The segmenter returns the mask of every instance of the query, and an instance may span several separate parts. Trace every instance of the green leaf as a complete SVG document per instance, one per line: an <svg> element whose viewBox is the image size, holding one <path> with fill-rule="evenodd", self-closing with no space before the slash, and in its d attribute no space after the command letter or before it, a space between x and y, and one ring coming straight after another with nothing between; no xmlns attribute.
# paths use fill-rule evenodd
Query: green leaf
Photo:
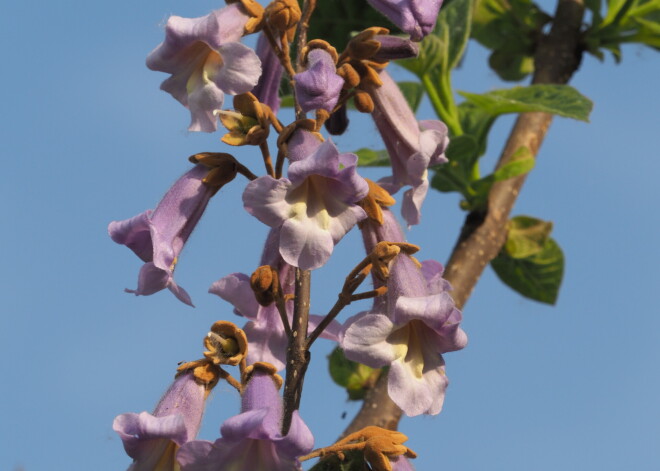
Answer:
<svg viewBox="0 0 660 471"><path fill-rule="evenodd" d="M376 167L389 166L390 162L389 155L386 150L375 151L371 149L367 148L362 148L354 152L358 157L358 166Z"/></svg>
<svg viewBox="0 0 660 471"><path fill-rule="evenodd" d="M448 33L447 62L448 70L455 68L458 64L463 55L470 36L472 12L474 0L453 0L441 9L433 34L440 33Z"/></svg>
<svg viewBox="0 0 660 471"><path fill-rule="evenodd" d="M403 81L405 82L398 82L397 84L401 90L408 103L413 111L416 112L420 104L424 94L424 89L421 83L417 82Z"/></svg>
<svg viewBox="0 0 660 471"><path fill-rule="evenodd" d="M347 390L350 400L358 400L363 399L366 392L372 386L380 374L380 370L371 368L367 366L350 360L345 357L343 351L337 346L329 356L329 368L330 374L334 382Z"/></svg>
<svg viewBox="0 0 660 471"><path fill-rule="evenodd" d="M524 87L514 87L510 89L497 90L483 94L476 94L465 92L459 92L459 94L488 113L494 116L507 113L517 113L537 111L550 113L587 122L593 103L572 87L567 85L531 85Z"/></svg>
<svg viewBox="0 0 660 471"><path fill-rule="evenodd" d="M476 141L478 145L478 156L485 154L488 134L497 117L492 115L473 103L465 101L457 106L458 110L460 125L465 134L473 137Z"/></svg>
<svg viewBox="0 0 660 471"><path fill-rule="evenodd" d="M552 222L542 220L527 216L519 216L512 218L509 222L507 238L504 247L507 253L511 258L522 259L532 256L542 251L546 244L552 229Z"/></svg>
<svg viewBox="0 0 660 471"><path fill-rule="evenodd" d="M470 184L470 172L478 157L478 146L474 138L468 135L462 135L452 139L445 153L450 162L436 167L436 172L431 181L431 186L436 189L442 192L458 192L467 197L469 193L468 189Z"/></svg>
<svg viewBox="0 0 660 471"><path fill-rule="evenodd" d="M518 53L507 52L500 50L495 50L489 57L489 65L498 75L503 81L521 81L534 71L534 60L532 56Z"/></svg>
<svg viewBox="0 0 660 471"><path fill-rule="evenodd" d="M563 276L564 266L564 256L558 244L549 235L552 227L551 223L528 217L519 217L512 220L506 243L496 258L491 261L491 265L498 276L504 283L525 297L548 304L555 304Z"/></svg>

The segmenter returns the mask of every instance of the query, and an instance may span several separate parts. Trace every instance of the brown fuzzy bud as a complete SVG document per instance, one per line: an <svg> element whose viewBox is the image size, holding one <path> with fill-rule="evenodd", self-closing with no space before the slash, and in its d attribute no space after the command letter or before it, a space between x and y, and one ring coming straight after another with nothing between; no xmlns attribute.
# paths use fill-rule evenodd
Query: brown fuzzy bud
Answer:
<svg viewBox="0 0 660 471"><path fill-rule="evenodd" d="M295 33L295 29L302 16L302 13L296 0L275 0L266 7L265 14L266 18L269 25L272 29L282 34L287 33L287 39L291 42Z"/></svg>
<svg viewBox="0 0 660 471"><path fill-rule="evenodd" d="M263 306L267 306L273 303L279 292L279 279L277 271L272 266L264 265L256 269L250 279L250 284L252 289L259 304Z"/></svg>
<svg viewBox="0 0 660 471"><path fill-rule="evenodd" d="M355 106L357 110L363 113L369 113L373 112L374 108L374 103L370 95L366 92L357 89L353 98Z"/></svg>
<svg viewBox="0 0 660 471"><path fill-rule="evenodd" d="M204 346L208 350L204 352L204 356L214 364L222 364L235 365L239 364L247 354L248 345L247 338L244 332L231 322L223 321L217 321L211 328L204 340Z"/></svg>

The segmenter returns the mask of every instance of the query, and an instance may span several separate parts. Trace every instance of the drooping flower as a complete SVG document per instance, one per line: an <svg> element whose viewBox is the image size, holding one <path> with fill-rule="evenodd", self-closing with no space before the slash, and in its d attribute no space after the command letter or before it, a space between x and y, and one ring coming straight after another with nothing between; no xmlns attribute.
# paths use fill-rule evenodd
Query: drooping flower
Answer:
<svg viewBox="0 0 660 471"><path fill-rule="evenodd" d="M245 369L250 378L242 394L241 414L228 419L221 426L221 437L213 443L206 441L193 441L186 444L178 451L177 458L183 471L289 471L301 469L297 458L309 452L313 447L314 440L310 431L300 417L297 411L293 412L292 424L286 436L281 435L282 401L278 393L282 378L274 374L271 364L258 363Z"/></svg>
<svg viewBox="0 0 660 471"><path fill-rule="evenodd" d="M194 366L179 373L173 383L162 397L152 415L146 412L121 414L114 419L113 428L121 437L126 453L134 460L128 471L175 471L179 469L175 459L175 455L180 446L195 438L200 426L206 397L217 381L217 370L211 365L202 361L189 364Z"/></svg>
<svg viewBox="0 0 660 471"><path fill-rule="evenodd" d="M252 92L260 102L268 105L276 114L280 106L279 90L281 79L284 69L278 58L263 33L261 33L257 42L256 52L261 62L262 73L257 84Z"/></svg>
<svg viewBox="0 0 660 471"><path fill-rule="evenodd" d="M319 146L307 157L291 163L288 170L289 179L284 178L277 180L267 175L249 183L243 194L244 206L248 212L264 223L274 228L280 228L280 238L279 251L285 261L291 265L307 270L320 267L329 259L334 247L354 225L365 217L364 210L355 204L368 194L368 184L356 172L357 155L340 153L332 142L328 141Z"/></svg>
<svg viewBox="0 0 660 471"><path fill-rule="evenodd" d="M390 157L393 174L391 178L381 180L380 184L393 194L406 185L413 187L405 192L402 204L402 214L409 225L419 224L421 216L420 210L429 187L427 167L447 162L444 152L449 142L446 124L436 120L417 121L413 112L399 88L386 71L380 71L382 86L366 85L375 105L372 116L385 144Z"/></svg>
<svg viewBox="0 0 660 471"><path fill-rule="evenodd" d="M388 395L407 415L436 414L441 410L448 381L445 372L444 361L441 354L463 348L467 342L467 337L459 326L462 316L447 291L449 284L441 278L442 266L436 262L426 262L420 266L408 256L400 255L393 262L387 283L388 289L385 302L376 302L372 311L361 313L345 322L342 346L347 358L374 367L390 366L388 377ZM390 226L388 230L380 229L392 236L401 232L395 219L389 210L383 208L383 226ZM363 232L376 225L369 221L363 225ZM376 235L364 238L367 241L380 238Z"/></svg>
<svg viewBox="0 0 660 471"><path fill-rule="evenodd" d="M310 50L307 56L307 69L303 72L294 75L295 85L296 97L303 111L306 112L318 109L323 109L331 113L337 103L339 98L340 93L344 84L344 80L336 73L336 61L328 51L319 48Z"/></svg>
<svg viewBox="0 0 660 471"><path fill-rule="evenodd" d="M169 93L190 111L191 117L190 131L214 132L217 128L217 120L213 112L222 107L225 93L238 94L248 92L256 85L261 73L261 68L259 59L253 50L238 42L244 33L244 29L251 18L240 3L234 3L199 18L170 17L166 25L166 34L165 41L155 48L149 55L146 62L150 69L165 72L172 75L161 84L161 89Z"/></svg>
<svg viewBox="0 0 660 471"><path fill-rule="evenodd" d="M403 31L410 34L412 40L419 41L425 36L429 34L434 28L440 8L442 4L442 0L367 0L373 7L384 15Z"/></svg>
<svg viewBox="0 0 660 471"><path fill-rule="evenodd" d="M183 247L200 219L211 197L218 190L218 186L202 182L209 172L209 167L198 164L176 181L160 202L154 211L148 210L127 220L111 222L108 228L109 234L113 241L127 246L145 263L140 270L137 289L125 291L139 295L150 295L167 288L181 301L192 306L191 299L187 292L176 284L173 277L174 270Z"/></svg>

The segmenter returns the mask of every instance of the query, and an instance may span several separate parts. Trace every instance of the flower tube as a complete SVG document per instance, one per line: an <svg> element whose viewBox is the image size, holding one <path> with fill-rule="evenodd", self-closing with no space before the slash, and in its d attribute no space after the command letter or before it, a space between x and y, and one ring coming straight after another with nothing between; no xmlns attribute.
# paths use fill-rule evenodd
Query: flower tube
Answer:
<svg viewBox="0 0 660 471"><path fill-rule="evenodd" d="M246 368L247 383L241 397L242 406L240 414L230 418L223 423L220 430L222 437L214 442L202 441L193 441L186 444L178 451L177 458L183 471L226 471L230 470L271 471L285 471L300 470L300 465L297 458L309 452L313 447L314 440L311 432L299 416L298 411L294 411L291 427L286 436L281 435L282 401L278 393L282 379L274 372L274 367L265 363L257 363Z"/></svg>
<svg viewBox="0 0 660 471"><path fill-rule="evenodd" d="M180 446L195 438L200 426L204 410L205 399L217 382L217 368L202 361L188 364L192 368L180 370L175 380L160 400L152 415L146 412L121 414L114 419L113 428L121 438L126 452L134 461L127 471L178 471L179 467L175 460L175 455Z"/></svg>

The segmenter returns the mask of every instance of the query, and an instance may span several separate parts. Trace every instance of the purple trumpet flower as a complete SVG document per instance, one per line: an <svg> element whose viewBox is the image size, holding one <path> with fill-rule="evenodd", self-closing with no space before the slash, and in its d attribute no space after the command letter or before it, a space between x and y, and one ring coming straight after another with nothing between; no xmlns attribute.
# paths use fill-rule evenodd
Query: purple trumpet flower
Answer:
<svg viewBox="0 0 660 471"><path fill-rule="evenodd" d="M217 128L217 119L213 112L222 107L225 93L239 94L251 91L256 84L261 73L261 68L259 59L253 50L238 42L243 35L245 26L250 18L239 3L234 3L200 18L184 18L176 16L170 17L165 27L166 33L165 41L155 48L148 56L146 62L150 69L165 72L172 75L161 84L161 89L169 93L190 111L191 117L190 131L214 132Z"/></svg>
<svg viewBox="0 0 660 471"><path fill-rule="evenodd" d="M297 411L293 411L293 420L289 431L285 437L281 435L282 401L277 391L282 379L261 367L266 364L256 364L242 395L242 413L227 420L221 426L221 437L213 443L206 441L193 441L186 444L178 451L177 458L183 471L225 471L229 470L278 471L300 470L300 465L297 458L311 451L314 440L311 432L300 417Z"/></svg>
<svg viewBox="0 0 660 471"><path fill-rule="evenodd" d="M383 83L381 87L369 86L369 91L375 106L372 116L383 139L391 160L393 176L378 182L393 194L406 185L413 187L405 192L402 205L402 215L409 225L419 224L421 217L421 207L429 187L427 167L447 162L444 152L449 142L447 127L444 123L434 120L417 121L414 114L400 90L386 71L380 71L380 77Z"/></svg>
<svg viewBox="0 0 660 471"><path fill-rule="evenodd" d="M121 437L126 452L134 461L127 471L178 471L175 455L180 446L195 438L200 426L204 408L204 404L208 391L206 387L198 383L191 370L178 376L159 402L152 415L146 412L121 414L114 419L113 428Z"/></svg>
<svg viewBox="0 0 660 471"><path fill-rule="evenodd" d="M263 72L252 92L259 101L269 106L275 114L278 112L280 105L279 90L281 79L284 69L272 48L263 33L259 35L256 49L256 53L260 60Z"/></svg>
<svg viewBox="0 0 660 471"><path fill-rule="evenodd" d="M243 194L244 206L248 212L264 223L274 228L280 228L280 255L289 264L307 270L315 269L326 263L334 247L355 224L366 216L364 210L355 204L368 194L368 183L356 173L357 155L340 153L332 142L326 141L307 157L291 163L288 170L289 179L284 178L277 180L269 176L261 177L249 183ZM289 149L292 154L296 152L289 143Z"/></svg>
<svg viewBox="0 0 660 471"><path fill-rule="evenodd" d="M442 4L442 0L367 0L373 7L384 15L403 31L409 34L414 41L419 41L431 32L435 26L439 10Z"/></svg>
<svg viewBox="0 0 660 471"><path fill-rule="evenodd" d="M192 306L191 298L185 290L177 285L172 275L182 249L201 217L210 199L218 189L201 181L209 173L209 168L198 164L175 182L162 199L154 211L148 210L130 219L111 222L108 228L109 235L116 243L126 245L145 263L140 270L137 289L125 291L139 295L151 295L167 287L180 301Z"/></svg>
<svg viewBox="0 0 660 471"><path fill-rule="evenodd" d="M303 112L307 112L318 109L323 109L331 113L337 102L344 83L344 79L336 73L336 66L335 61L330 53L322 49L312 49L307 56L308 67L306 71L294 75L296 96Z"/></svg>
<svg viewBox="0 0 660 471"><path fill-rule="evenodd" d="M388 392L393 401L409 416L424 414L438 414L441 410L448 381L445 372L445 364L441 354L463 348L467 343L467 337L459 326L462 316L447 291L451 286L442 278L442 265L434 261L424 262L421 267L408 256L400 254L393 263L387 283L388 289L385 300L375 303L372 311L360 313L345 322L342 346L347 358L374 367L390 366L388 377ZM380 230L391 236L401 232L395 219L389 210L383 208L383 227L391 226ZM375 233L364 237L366 241L378 239L379 235ZM374 223L368 222L364 227L365 231L373 230ZM389 240L393 242L403 242L403 240Z"/></svg>

